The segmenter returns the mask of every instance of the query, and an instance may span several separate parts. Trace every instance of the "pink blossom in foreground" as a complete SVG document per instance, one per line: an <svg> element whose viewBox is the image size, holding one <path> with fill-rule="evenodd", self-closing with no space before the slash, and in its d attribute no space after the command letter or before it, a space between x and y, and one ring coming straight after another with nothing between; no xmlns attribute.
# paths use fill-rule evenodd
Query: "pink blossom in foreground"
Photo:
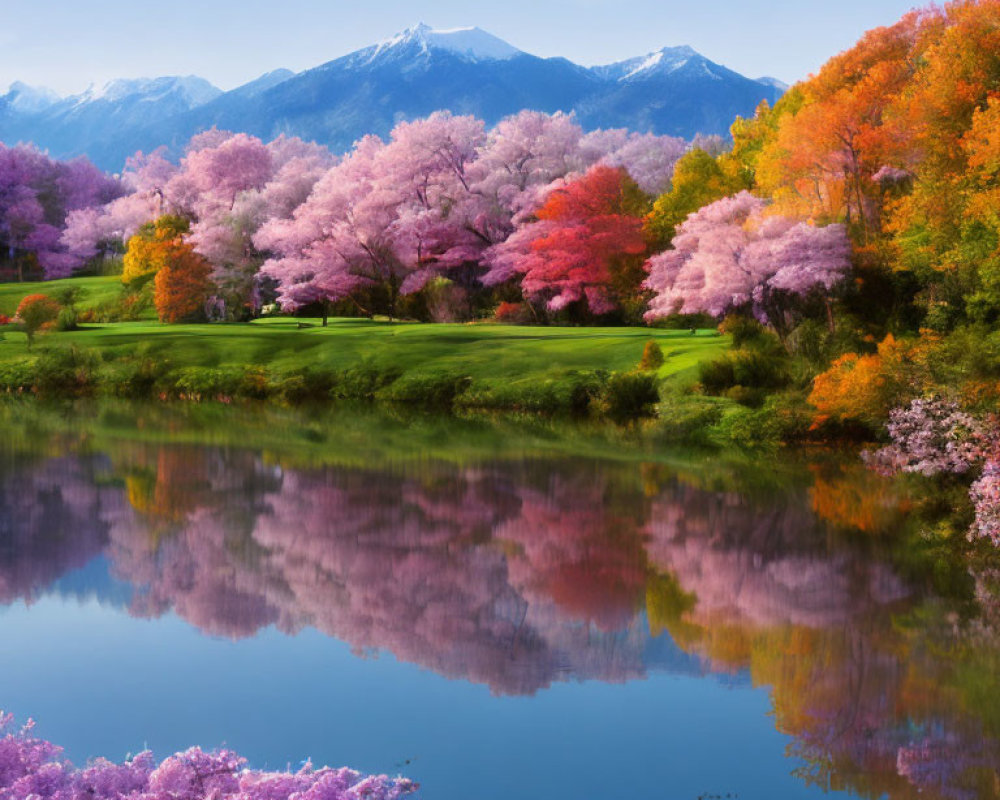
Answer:
<svg viewBox="0 0 1000 800"><path fill-rule="evenodd" d="M119 764L98 758L81 770L63 759L60 747L32 735L33 723L29 723L19 731L9 732L0 739L0 799L12 800L157 800L290 800L397 800L414 792L418 786L407 779L363 775L351 769L314 768L309 762L296 772L272 772L247 769L245 759L228 750L207 753L196 747L169 757L158 765L150 752L143 752ZM11 728L13 717L0 712L0 733Z"/></svg>
<svg viewBox="0 0 1000 800"><path fill-rule="evenodd" d="M887 428L891 439L891 444L873 453L867 452L862 456L869 465L883 474L916 473L929 477L945 473L964 474L982 465L982 474L970 487L970 496L975 512L975 519L969 531L969 539L985 538L1000 548L1000 451L996 426L962 410L956 403L936 398L917 398L907 407L892 410Z"/></svg>
<svg viewBox="0 0 1000 800"><path fill-rule="evenodd" d="M908 407L895 409L891 412L887 428L892 443L873 454L866 454L866 459L870 465L887 474L898 472L917 473L928 476L944 473L964 473L983 460L988 438L986 429L982 422L972 415L962 411L956 403L936 398L916 398Z"/></svg>
<svg viewBox="0 0 1000 800"><path fill-rule="evenodd" d="M982 476L971 486L970 495L975 509L976 517L970 532L970 538L985 538L990 540L995 546L1000 547L1000 461L992 459L985 463Z"/></svg>

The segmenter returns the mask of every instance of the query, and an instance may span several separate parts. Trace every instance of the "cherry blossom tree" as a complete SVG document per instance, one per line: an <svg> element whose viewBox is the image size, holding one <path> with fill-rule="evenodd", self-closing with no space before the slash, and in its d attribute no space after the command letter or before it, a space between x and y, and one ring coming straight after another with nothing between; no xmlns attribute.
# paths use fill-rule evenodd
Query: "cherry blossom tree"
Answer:
<svg viewBox="0 0 1000 800"><path fill-rule="evenodd" d="M123 251L124 243L141 227L171 210L165 196L166 187L178 168L164 157L165 147L148 154L139 152L127 160L125 170L122 175L122 183L127 189L127 193L101 206L94 206L73 211L69 215L60 241L80 264L98 256L105 257L117 251Z"/></svg>
<svg viewBox="0 0 1000 800"><path fill-rule="evenodd" d="M780 334L788 332L796 301L815 291L828 292L847 275L850 268L850 245L843 225L814 226L791 218L765 214L767 202L745 191L707 205L689 216L677 229L672 248L649 259L646 286L655 293L645 317L650 320L676 313L708 313L718 317L733 309L749 309L763 322L773 325Z"/></svg>
<svg viewBox="0 0 1000 800"><path fill-rule="evenodd" d="M0 145L0 245L6 252L6 259L16 264L19 276L23 277L26 256L33 255L48 277L64 277L79 261L61 242L61 230L67 217L84 209L106 203L122 193L122 188L118 181L106 175L84 159L62 162L54 161L36 149L24 146L10 148Z"/></svg>
<svg viewBox="0 0 1000 800"><path fill-rule="evenodd" d="M656 197L670 188L674 167L690 146L685 140L675 137L636 133L621 129L600 130L587 134L580 143L585 161L615 167L623 167L643 192Z"/></svg>

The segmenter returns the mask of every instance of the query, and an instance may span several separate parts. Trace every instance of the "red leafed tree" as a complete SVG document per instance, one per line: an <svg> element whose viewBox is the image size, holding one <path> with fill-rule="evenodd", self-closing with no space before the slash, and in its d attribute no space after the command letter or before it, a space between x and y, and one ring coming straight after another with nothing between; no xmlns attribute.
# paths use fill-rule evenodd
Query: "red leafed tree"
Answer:
<svg viewBox="0 0 1000 800"><path fill-rule="evenodd" d="M522 289L527 298L544 300L549 309L555 311L585 298L591 312L601 314L611 312L625 299L638 293L642 275L640 263L647 247L643 236L642 215L649 201L624 169L597 165L578 178L553 189L536 213L537 221L525 225L494 251L492 262L496 275L522 274Z"/></svg>

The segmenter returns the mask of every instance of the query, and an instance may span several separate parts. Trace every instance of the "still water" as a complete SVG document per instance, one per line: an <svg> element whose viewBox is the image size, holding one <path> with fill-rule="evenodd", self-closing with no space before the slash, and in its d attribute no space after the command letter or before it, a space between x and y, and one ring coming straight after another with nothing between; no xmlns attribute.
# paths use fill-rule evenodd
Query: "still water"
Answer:
<svg viewBox="0 0 1000 800"><path fill-rule="evenodd" d="M194 744L235 749L259 767L282 768L305 760L409 776L421 783L424 800L491 800L495 798L807 798L825 796L975 798L1000 796L1000 611L993 597L998 571L923 555L907 496L858 466L854 456L744 460L665 452L629 435L340 413L319 421L290 414L264 418L234 409L182 412L124 407L53 413L27 407L4 410L0 448L0 708L38 720L38 733L62 745L76 763L151 748L159 758Z"/></svg>

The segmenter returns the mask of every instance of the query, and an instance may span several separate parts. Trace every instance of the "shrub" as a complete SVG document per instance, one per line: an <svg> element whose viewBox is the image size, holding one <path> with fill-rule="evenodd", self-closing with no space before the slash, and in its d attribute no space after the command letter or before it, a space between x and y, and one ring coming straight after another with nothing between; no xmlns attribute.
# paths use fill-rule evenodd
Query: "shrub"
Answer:
<svg viewBox="0 0 1000 800"><path fill-rule="evenodd" d="M1 313L0 314L0 326L11 324L12 321L10 317Z"/></svg>
<svg viewBox="0 0 1000 800"><path fill-rule="evenodd" d="M731 336L733 347L738 348L767 336L767 331L759 322L752 318L736 314L729 314L718 326L719 332Z"/></svg>
<svg viewBox="0 0 1000 800"><path fill-rule="evenodd" d="M639 371L656 371L664 364L665 360L662 350L658 343L654 340L650 340L645 343L643 354L638 366Z"/></svg>
<svg viewBox="0 0 1000 800"><path fill-rule="evenodd" d="M739 408L726 415L715 428L714 433L725 442L744 449L768 449L776 447L780 443L782 430L778 416L770 409L766 407L759 409Z"/></svg>
<svg viewBox="0 0 1000 800"><path fill-rule="evenodd" d="M132 399L151 397L161 388L170 369L169 364L161 359L141 357L111 364L103 369L100 376L100 383L102 391L112 396Z"/></svg>
<svg viewBox="0 0 1000 800"><path fill-rule="evenodd" d="M60 310L56 320L55 326L57 330L63 332L76 330L78 326L78 318L77 313L73 308L65 307Z"/></svg>
<svg viewBox="0 0 1000 800"><path fill-rule="evenodd" d="M55 322L60 312L60 307L57 301L43 294L32 294L23 298L17 308L16 317L27 337L29 349L33 341L35 333L46 328L45 326Z"/></svg>
<svg viewBox="0 0 1000 800"><path fill-rule="evenodd" d="M817 426L831 420L838 422L856 421L875 431L887 417L891 408L904 403L912 385L924 384L924 380L917 377L917 353L912 345L896 339L890 333L878 346L878 352L873 355L846 354L835 360L828 369L815 377L809 401L818 411L815 420Z"/></svg>
<svg viewBox="0 0 1000 800"><path fill-rule="evenodd" d="M530 308L526 303L520 302L501 302L495 311L493 317L496 322L514 325L524 325L531 324L534 318Z"/></svg>
<svg viewBox="0 0 1000 800"><path fill-rule="evenodd" d="M612 419L621 420L634 419L652 414L653 408L659 400L658 382L654 375L641 372L612 373L601 396L606 412Z"/></svg>
<svg viewBox="0 0 1000 800"><path fill-rule="evenodd" d="M743 387L759 390L773 390L783 388L788 385L790 378L788 373L786 360L775 354L753 349L732 350L719 358L699 365L699 379L707 394L720 395L735 387Z"/></svg>
<svg viewBox="0 0 1000 800"><path fill-rule="evenodd" d="M5 363L0 362L0 391L7 393L18 393L30 391L34 388L35 372L33 361L17 361Z"/></svg>
<svg viewBox="0 0 1000 800"><path fill-rule="evenodd" d="M291 404L302 404L312 402L321 402L328 399L335 384L335 375L331 371L317 369L309 367L303 367L277 376L272 380L271 392L284 402Z"/></svg>
<svg viewBox="0 0 1000 800"><path fill-rule="evenodd" d="M602 371L590 372L570 371L561 376L540 380L492 383L474 382L456 399L458 405L468 408L504 410L554 414L565 413L581 414L587 412L593 400L600 397L608 380L608 373Z"/></svg>
<svg viewBox="0 0 1000 800"><path fill-rule="evenodd" d="M407 373L378 392L379 399L416 404L429 407L448 408L453 406L456 398L470 385L471 379L460 374L444 373Z"/></svg>
<svg viewBox="0 0 1000 800"><path fill-rule="evenodd" d="M75 347L46 349L36 361L34 367L34 388L39 394L58 396L79 396L91 393L96 383L97 358L89 351Z"/></svg>
<svg viewBox="0 0 1000 800"><path fill-rule="evenodd" d="M377 367L368 363L342 372L337 375L332 391L333 396L342 399L352 399L367 400L374 399L378 391L388 386L400 377L403 371L396 367Z"/></svg>
<svg viewBox="0 0 1000 800"><path fill-rule="evenodd" d="M767 394L765 390L757 388L749 387L737 384L720 393L723 396L740 405L750 408L758 408L763 404Z"/></svg>
<svg viewBox="0 0 1000 800"><path fill-rule="evenodd" d="M184 367L167 375L167 381L177 395L187 400L228 400L238 396L243 385L247 370L243 367Z"/></svg>
<svg viewBox="0 0 1000 800"><path fill-rule="evenodd" d="M661 403L658 409L658 419L651 433L653 440L660 443L706 445L711 443L710 430L722 420L723 409L719 402L696 396L681 398L673 398Z"/></svg>
<svg viewBox="0 0 1000 800"><path fill-rule="evenodd" d="M85 290L78 286L70 286L60 289L56 294L56 299L59 304L64 307L74 308L87 294Z"/></svg>

